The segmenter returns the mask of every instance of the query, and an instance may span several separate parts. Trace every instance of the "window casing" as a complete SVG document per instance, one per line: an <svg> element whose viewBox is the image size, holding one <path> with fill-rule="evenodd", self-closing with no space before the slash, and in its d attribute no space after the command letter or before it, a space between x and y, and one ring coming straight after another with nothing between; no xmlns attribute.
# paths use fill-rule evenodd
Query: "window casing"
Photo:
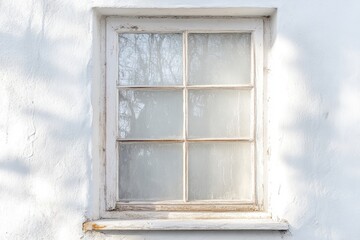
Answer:
<svg viewBox="0 0 360 240"><path fill-rule="evenodd" d="M106 22L106 144L105 180L104 210L133 211L217 211L221 212L238 211L260 211L265 210L264 200L266 191L264 177L263 103L263 19L223 18L131 18L109 17ZM119 155L119 145L142 142L162 142L166 144L177 143L183 145L182 167L181 171L183 178L182 183L182 199L178 200L134 201L124 201L119 196ZM189 201L189 145L194 146L199 143L214 144L230 143L249 143L251 180L250 185L241 187L251 188L251 195L249 199L243 200L234 200L218 199ZM126 34L142 34L181 34L183 51L182 56L183 65L182 70L182 83L177 85L150 86L146 85L121 85L119 79L119 35ZM194 34L250 34L250 78L247 84L189 84L189 35ZM118 128L119 118L119 101L121 97L121 91L181 91L183 102L181 109L183 113L182 138L157 138L153 139L137 138L123 138ZM250 107L249 111L250 123L249 137L228 137L224 138L214 137L189 137L189 96L198 90L211 91L219 91L232 92L245 91L249 93Z"/></svg>

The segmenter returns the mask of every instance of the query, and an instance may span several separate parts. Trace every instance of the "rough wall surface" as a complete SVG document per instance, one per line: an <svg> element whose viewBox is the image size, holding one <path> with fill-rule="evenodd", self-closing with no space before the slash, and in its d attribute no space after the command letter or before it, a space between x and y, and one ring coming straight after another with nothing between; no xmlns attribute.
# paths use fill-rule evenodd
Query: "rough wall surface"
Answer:
<svg viewBox="0 0 360 240"><path fill-rule="evenodd" d="M112 1L98 0L90 1L50 0L10 1L2 0L0 4L0 222L0 239L127 239L297 239L359 239L360 208L358 202L360 198L360 189L356 186L360 181L360 92L360 2L355 0L343 2L334 0L305 1L265 0L253 1L239 0L156 0L150 1L140 0ZM215 232L116 232L106 235L99 233L82 233L81 224L93 212L90 182L93 176L92 161L92 117L92 48L92 7L278 7L275 19L276 30L269 61L268 100L270 151L269 175L272 211L276 215L289 221L291 227L289 233L243 231Z"/></svg>

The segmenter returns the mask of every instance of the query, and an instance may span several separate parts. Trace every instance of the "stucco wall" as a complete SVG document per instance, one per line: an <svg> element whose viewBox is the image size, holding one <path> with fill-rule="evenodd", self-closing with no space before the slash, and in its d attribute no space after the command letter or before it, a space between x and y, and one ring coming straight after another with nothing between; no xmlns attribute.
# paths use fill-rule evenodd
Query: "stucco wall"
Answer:
<svg viewBox="0 0 360 240"><path fill-rule="evenodd" d="M204 0L105 1L101 0L85 1L55 0L31 1L0 1L0 205L0 239L238 239L297 239L359 239L360 208L358 204L360 197L360 147L360 27L360 2L356 0L342 1L330 0L308 1L270 0L266 1ZM92 124L97 124L97 119L93 119L93 104L96 97L94 74L94 48L97 43L93 38L94 18L92 7L274 7L279 9L273 19L275 24L271 55L269 59L268 96L269 135L270 141L269 183L270 201L274 214L289 221L291 229L288 233L243 231L216 232L114 232L106 236L99 233L83 233L81 227L83 221L88 217L96 215L93 206L97 204L96 193L90 184L96 184L92 160L96 149Z"/></svg>

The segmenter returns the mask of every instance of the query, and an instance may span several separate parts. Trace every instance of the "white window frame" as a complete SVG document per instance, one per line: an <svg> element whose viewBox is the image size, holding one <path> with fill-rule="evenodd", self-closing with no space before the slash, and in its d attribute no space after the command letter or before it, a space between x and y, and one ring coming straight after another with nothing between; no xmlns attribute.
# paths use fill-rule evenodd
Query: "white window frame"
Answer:
<svg viewBox="0 0 360 240"><path fill-rule="evenodd" d="M101 45L105 55L103 60L105 65L105 103L104 150L105 154L99 154L104 157L99 164L102 168L100 176L100 216L103 220L88 222L84 224L84 230L172 230L241 229L284 230L288 228L287 224L272 220L271 215L268 211L267 198L266 160L264 143L266 143L264 128L264 24L264 18L216 17L136 17L107 17L103 22L104 34L101 38ZM254 204L247 205L243 208L229 204L218 209L215 204L212 212L205 208L185 208L177 210L186 210L185 212L160 209L163 211L152 211L146 207L143 211L117 211L117 200L118 162L116 147L117 129L117 93L116 82L118 75L117 67L118 61L118 33L123 32L181 32L185 30L191 32L252 32L252 62L253 66L252 83L255 102L254 113L255 132L253 137L255 141L254 161L255 179L255 189Z"/></svg>
<svg viewBox="0 0 360 240"><path fill-rule="evenodd" d="M201 19L184 18L180 19L170 18L165 19L161 18L128 18L108 17L106 25L106 124L106 194L106 210L112 210L116 209L121 210L127 209L132 210L140 209L145 210L152 210L151 206L143 204L128 204L126 205L117 203L118 175L117 131L117 111L118 91L117 87L118 69L118 35L121 33L142 32L155 33L184 32L185 34L193 32L242 32L251 33L251 53L252 71L250 85L243 86L243 89L253 88L254 89L252 98L255 106L253 119L252 121L254 132L252 137L255 141L254 162L252 163L255 177L255 186L253 199L247 203L231 203L219 202L215 205L208 207L209 205L205 203L191 204L183 204L175 206L169 202L157 203L153 209L176 211L177 209L181 210L204 210L208 211L215 208L227 211L246 211L263 210L263 199L264 195L263 182L263 175L261 169L263 169L263 113L262 107L263 97L263 55L263 19L225 19L221 18L215 19Z"/></svg>

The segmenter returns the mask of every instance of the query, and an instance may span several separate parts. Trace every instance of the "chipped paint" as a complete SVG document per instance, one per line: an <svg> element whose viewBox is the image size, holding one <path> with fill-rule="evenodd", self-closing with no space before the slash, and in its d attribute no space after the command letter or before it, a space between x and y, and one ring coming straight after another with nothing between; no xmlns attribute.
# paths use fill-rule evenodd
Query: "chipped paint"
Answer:
<svg viewBox="0 0 360 240"><path fill-rule="evenodd" d="M102 230L107 227L105 226L107 225L102 225L91 222L85 222L83 225L83 230L84 232L89 231L93 231L91 230L98 231Z"/></svg>

